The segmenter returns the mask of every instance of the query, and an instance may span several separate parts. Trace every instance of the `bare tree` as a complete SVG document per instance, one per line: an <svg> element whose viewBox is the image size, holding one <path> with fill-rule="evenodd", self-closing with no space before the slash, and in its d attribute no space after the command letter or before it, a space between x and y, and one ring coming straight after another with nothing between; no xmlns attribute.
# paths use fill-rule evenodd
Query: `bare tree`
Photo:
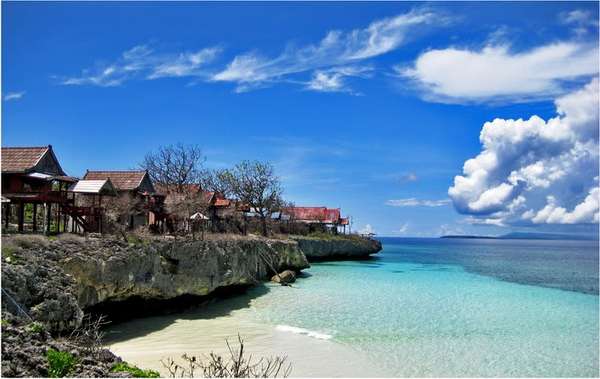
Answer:
<svg viewBox="0 0 600 379"><path fill-rule="evenodd" d="M177 217L177 219L183 221L185 232L191 231L194 238L195 236L194 220L192 218L193 214L200 213L205 214L209 206L206 199L198 189L194 187L189 187L181 193L172 193L167 196L166 205L169 212Z"/></svg>
<svg viewBox="0 0 600 379"><path fill-rule="evenodd" d="M249 205L252 209L260 218L263 236L268 236L267 223L267 219L271 217L272 213L280 209L282 202L282 189L279 178L275 175L273 165L257 161L243 161L227 172L224 177L233 195L237 197L240 201Z"/></svg>
<svg viewBox="0 0 600 379"><path fill-rule="evenodd" d="M172 191L180 193L184 191L187 184L196 184L200 183L205 172L203 166L205 159L199 146L195 145L185 145L179 142L178 144L159 147L157 151L148 153L140 165L141 168L147 170L152 180L156 183L160 183L168 186Z"/></svg>
<svg viewBox="0 0 600 379"><path fill-rule="evenodd" d="M114 232L118 233L127 241L126 231L130 228L130 219L131 215L141 211L143 205L140 199L127 193L122 193L106 202L105 209L105 213L109 228Z"/></svg>
<svg viewBox="0 0 600 379"><path fill-rule="evenodd" d="M202 188L207 191L217 192L220 193L227 198L233 196L231 185L231 174L230 170L224 169L217 169L213 170L207 171L203 177Z"/></svg>

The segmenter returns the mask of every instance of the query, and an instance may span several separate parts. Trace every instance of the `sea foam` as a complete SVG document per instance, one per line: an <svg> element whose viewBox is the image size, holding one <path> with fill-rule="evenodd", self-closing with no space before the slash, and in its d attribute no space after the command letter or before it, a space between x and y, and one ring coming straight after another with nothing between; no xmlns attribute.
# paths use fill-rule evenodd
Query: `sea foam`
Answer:
<svg viewBox="0 0 600 379"><path fill-rule="evenodd" d="M287 332L292 332L290 333L305 335L313 338L327 340L332 338L332 335L322 333L301 328L287 325L277 325L276 330Z"/></svg>

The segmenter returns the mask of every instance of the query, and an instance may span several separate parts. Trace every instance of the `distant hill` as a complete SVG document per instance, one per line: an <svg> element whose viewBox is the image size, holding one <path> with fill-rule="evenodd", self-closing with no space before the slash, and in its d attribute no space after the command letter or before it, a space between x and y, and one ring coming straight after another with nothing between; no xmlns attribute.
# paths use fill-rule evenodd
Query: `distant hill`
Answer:
<svg viewBox="0 0 600 379"><path fill-rule="evenodd" d="M505 239L530 239L553 240L597 240L599 236L587 235L566 234L550 233L539 233L517 232L513 232L504 235L498 238Z"/></svg>
<svg viewBox="0 0 600 379"><path fill-rule="evenodd" d="M446 235L439 238L458 239L523 239L546 240L598 240L598 236L588 235L561 234L555 233L546 233L524 232L514 232L499 236L488 236L466 235Z"/></svg>
<svg viewBox="0 0 600 379"><path fill-rule="evenodd" d="M452 239L497 239L500 237L487 236L467 235L444 235L446 236L442 236L439 238Z"/></svg>

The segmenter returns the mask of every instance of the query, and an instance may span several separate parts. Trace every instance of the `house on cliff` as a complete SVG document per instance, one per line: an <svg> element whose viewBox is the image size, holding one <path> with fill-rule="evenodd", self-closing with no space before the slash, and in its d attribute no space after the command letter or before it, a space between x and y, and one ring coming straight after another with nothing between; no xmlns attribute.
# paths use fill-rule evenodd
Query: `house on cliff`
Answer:
<svg viewBox="0 0 600 379"><path fill-rule="evenodd" d="M117 197L111 200L114 205L118 203L130 203L127 222L130 228L155 224L164 218L164 195L157 193L147 171L143 170L129 170L113 171L107 170L101 171L87 170L82 180L90 181L95 180L109 180L114 187L117 193Z"/></svg>
<svg viewBox="0 0 600 379"><path fill-rule="evenodd" d="M1 147L2 199L2 214L4 222L4 227L8 229L12 222L16 221L18 232L24 232L27 214L32 231L37 231L41 223L45 232L65 230L67 222L67 215L63 211L62 206L70 202L67 190L69 186L78 179L67 176L63 170L53 150L52 145L38 147Z"/></svg>
<svg viewBox="0 0 600 379"><path fill-rule="evenodd" d="M320 228L325 230L332 231L336 233L341 230L344 234L346 231L346 226L349 225L349 218L345 218L341 217L341 212L340 208L328 208L323 206L319 207L283 207L280 213L280 219L291 223L308 224L310 230L316 230Z"/></svg>

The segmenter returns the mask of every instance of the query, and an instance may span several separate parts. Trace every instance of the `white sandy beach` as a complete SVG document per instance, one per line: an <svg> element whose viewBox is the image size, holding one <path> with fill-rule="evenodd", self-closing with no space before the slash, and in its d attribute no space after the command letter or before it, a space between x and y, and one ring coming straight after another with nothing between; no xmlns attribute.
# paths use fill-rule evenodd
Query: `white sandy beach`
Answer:
<svg viewBox="0 0 600 379"><path fill-rule="evenodd" d="M237 343L237 332L244 338L247 351L256 357L279 355L286 355L293 368L290 376L297 377L357 377L390 376L373 370L373 363L353 349L328 339L326 334L301 330L282 325L275 327L260 324L244 319L252 309L243 309L234 311L227 315L213 317L214 313L202 315L201 310L181 315L155 317L140 319L111 327L107 342L107 347L125 360L142 368L158 370L163 375L168 374L159 360L169 357L179 357L184 353L195 355L207 354L212 351L223 354L227 354L225 342L226 337L230 342Z"/></svg>

